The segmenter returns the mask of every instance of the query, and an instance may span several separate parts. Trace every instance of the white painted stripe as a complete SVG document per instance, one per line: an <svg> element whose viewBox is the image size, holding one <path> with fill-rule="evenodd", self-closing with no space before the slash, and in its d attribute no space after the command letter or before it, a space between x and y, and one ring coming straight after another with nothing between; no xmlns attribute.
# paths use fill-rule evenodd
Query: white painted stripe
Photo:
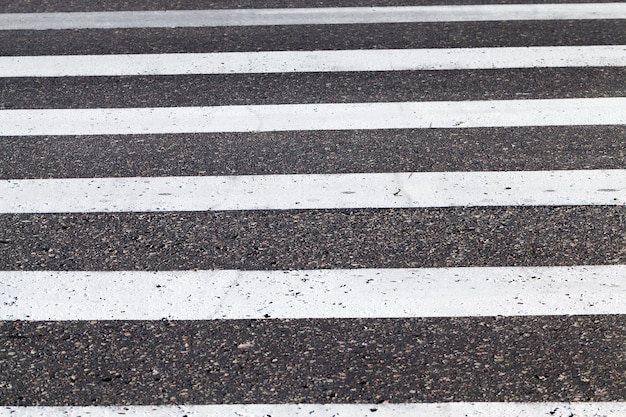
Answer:
<svg viewBox="0 0 626 417"><path fill-rule="evenodd" d="M626 97L604 98L519 100L475 101L449 101L376 103L345 103L254 105L232 106L89 109L38 109L0 110L0 136L69 135L121 134L151 134L208 132L251 132L321 130L391 129L410 128L462 128L485 127L602 125L626 124Z"/></svg>
<svg viewBox="0 0 626 417"><path fill-rule="evenodd" d="M458 268L315 270L303 271L167 271L159 272L137 271L86 271L68 272L46 271L0 271L0 320L159 320L164 318L174 320L255 319L266 317L295 319L302 318L391 318L426 317L626 314L626 265L608 266L542 267L480 267Z"/></svg>
<svg viewBox="0 0 626 417"><path fill-rule="evenodd" d="M410 208L476 206L626 205L626 169L609 170L511 171L493 172L441 172L273 175L227 176L88 178L0 180L0 213L145 212L190 211L330 209L355 208Z"/></svg>
<svg viewBox="0 0 626 417"><path fill-rule="evenodd" d="M626 19L626 5L622 3L594 3L592 4L523 4L423 6L376 7L310 8L268 9L244 9L153 11L131 11L0 14L0 30L93 29L97 28L198 27L281 25L386 23L421 22L509 21L516 20Z"/></svg>
<svg viewBox="0 0 626 417"><path fill-rule="evenodd" d="M553 67L626 66L626 45L599 45L595 46L568 46L420 49L305 51L228 52L220 53L140 54L112 55L0 56L0 77L44 77L150 75L270 73L361 71L440 70Z"/></svg>
<svg viewBox="0 0 626 417"><path fill-rule="evenodd" d="M154 417L265 417L270 415L274 417L335 417L342 416L365 417L474 417L497 416L518 417L539 416L562 417L614 417L626 415L626 402L550 402L534 403L512 402L449 402L447 403L380 404L243 404L152 406L100 406L74 407L70 406L50 407L37 406L29 407L8 407L0 408L0 416L13 417L77 417L81 416L102 417L118 417L122 415L129 417L149 416Z"/></svg>

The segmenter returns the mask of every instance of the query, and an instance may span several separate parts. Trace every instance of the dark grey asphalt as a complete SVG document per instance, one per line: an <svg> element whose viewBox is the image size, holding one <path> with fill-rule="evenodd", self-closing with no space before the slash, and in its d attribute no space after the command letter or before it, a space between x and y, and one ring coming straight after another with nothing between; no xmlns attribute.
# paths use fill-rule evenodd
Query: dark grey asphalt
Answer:
<svg viewBox="0 0 626 417"><path fill-rule="evenodd" d="M262 2L255 0L152 0L148 1L110 0L100 0L96 2L86 2L78 0L47 0L43 1L17 1L0 3L0 13L66 12L79 11L145 10L180 10L237 8L330 7L375 6L432 5L482 4L545 3L545 0L312 0L266 0ZM602 3L611 2L616 0L550 0L550 3Z"/></svg>
<svg viewBox="0 0 626 417"><path fill-rule="evenodd" d="M91 77L17 78L0 79L1 108L88 108L241 105L294 103L365 102L532 99L611 97L626 95L626 69L619 67L601 68L559 68L478 70L316 73L153 76Z"/></svg>
<svg viewBox="0 0 626 417"><path fill-rule="evenodd" d="M0 325L0 336L5 350L0 358L0 380L10 380L12 385L0 387L2 403L16 405L62 405L260 403L344 403L494 401L613 401L626 399L626 386L623 382L626 360L626 318L622 316L558 316L554 317L530 317L327 320L280 320L87 322L6 322Z"/></svg>
<svg viewBox="0 0 626 417"><path fill-rule="evenodd" d="M389 49L426 48L499 47L587 45L604 45L626 44L626 33L623 22L618 20L528 21L377 24L244 27L153 29L63 30L53 31L0 31L0 55L39 55L96 54L207 52L287 50Z"/></svg>
<svg viewBox="0 0 626 417"><path fill-rule="evenodd" d="M549 127L446 129L412 129L365 131L317 131L205 134L36 137L0 137L0 179L206 175L296 174L370 172L420 172L587 169L620 169L626 167L626 127L621 126Z"/></svg>
<svg viewBox="0 0 626 417"><path fill-rule="evenodd" d="M156 213L0 215L0 258L8 270L153 270L210 269L278 270L285 269L497 266L626 264L626 207L575 206L571 207L535 207L339 210L191 212L181 213Z"/></svg>
<svg viewBox="0 0 626 417"><path fill-rule="evenodd" d="M626 401L626 317L622 315L376 319L349 319L86 322L0 322L0 405L110 405L114 404L305 403L499 401ZM0 214L0 270L80 270L283 269L626 264L626 207L577 206L569 207L531 207L203 212L87 214ZM0 137L0 179L188 175L241 175L303 173L595 169L626 169L626 126L603 126L454 129L53 137ZM471 100L625 96L626 75L623 68L559 68L474 71L200 76L0 79L0 109L122 107L430 100ZM208 28L33 31L0 31L0 55L27 55L404 48L436 48L626 44L623 20L573 21L483 22ZM0 12L329 6L516 3L522 0L269 0L232 0L76 1L49 0L0 2Z"/></svg>

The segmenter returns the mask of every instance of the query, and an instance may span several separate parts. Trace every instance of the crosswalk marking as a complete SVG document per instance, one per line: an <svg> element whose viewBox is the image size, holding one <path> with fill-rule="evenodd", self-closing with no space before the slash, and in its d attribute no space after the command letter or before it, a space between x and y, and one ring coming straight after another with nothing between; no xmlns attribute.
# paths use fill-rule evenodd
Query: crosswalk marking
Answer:
<svg viewBox="0 0 626 417"><path fill-rule="evenodd" d="M626 97L608 97L603 98L472 101L397 102L387 103L332 103L310 104L252 105L201 107L178 107L103 109L38 109L0 110L0 136L128 134L215 132L256 132L306 130L336 130L434 128L504 127L515 126L552 126L609 125L626 123Z"/></svg>
<svg viewBox="0 0 626 417"><path fill-rule="evenodd" d="M412 208L423 207L577 205L626 205L626 169L605 170L516 171L472 172L441 172L334 174L162 177L0 180L0 213L119 212L234 210L269 210L367 208Z"/></svg>
<svg viewBox="0 0 626 417"><path fill-rule="evenodd" d="M130 7L116 0L92 6L53 2L0 5L0 82L0 161L0 292L0 415L298 415L567 416L621 415L625 413L623 375L625 244L626 172L621 141L626 120L626 101L622 89L626 47L620 25L626 16L625 3L510 4L376 7L333 7L356 2L321 1L322 8L308 8L305 0L269 4L292 9L255 9L251 1L227 0L229 9L210 10L20 13L29 10L110 10ZM160 9L159 1L131 7Z"/></svg>
<svg viewBox="0 0 626 417"><path fill-rule="evenodd" d="M267 317L282 319L327 318L379 318L554 315L626 314L626 299L623 278L626 274L626 265L543 267L478 267L450 268L265 271L212 270L198 271L70 271L0 271L0 320L173 320L260 319Z"/></svg>
<svg viewBox="0 0 626 417"><path fill-rule="evenodd" d="M385 404L272 404L221 405L133 406L67 407L12 407L0 408L0 416L15 417L77 417L87 415L97 417L110 417L122 415L129 417L150 415L156 417L238 417L247 416L300 417L316 416L401 417L427 416L432 417L450 417L455 416L474 417L495 416L520 417L547 415L554 417L590 416L618 416L623 410L622 404L617 402L546 402L542 403L532 402L474 402L468 403L449 402L445 403Z"/></svg>
<svg viewBox="0 0 626 417"><path fill-rule="evenodd" d="M202 53L99 55L77 55L0 57L0 77L46 77L91 76L157 75L314 72L438 70L517 68L558 67L614 67L626 65L626 45L599 45L595 46L556 46L479 48L429 49L341 50L331 51L281 51Z"/></svg>
<svg viewBox="0 0 626 417"><path fill-rule="evenodd" d="M0 14L0 30L56 30L67 29L100 28L201 27L277 25L397 23L402 22L455 22L511 20L539 20L622 19L626 18L626 6L622 3L583 3L579 4L513 4L373 7L311 8L219 10L118 11L106 12L34 13Z"/></svg>

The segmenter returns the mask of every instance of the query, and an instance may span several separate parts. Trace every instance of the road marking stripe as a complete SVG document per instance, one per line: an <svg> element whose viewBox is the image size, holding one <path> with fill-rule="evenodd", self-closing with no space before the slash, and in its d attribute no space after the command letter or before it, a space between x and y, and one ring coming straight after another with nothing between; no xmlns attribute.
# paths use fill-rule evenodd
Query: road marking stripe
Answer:
<svg viewBox="0 0 626 417"><path fill-rule="evenodd" d="M273 175L162 177L36 179L0 180L0 213L141 212L189 211L257 210L333 209L354 208L411 208L477 206L598 205L626 205L626 170L603 170L519 171L485 172L433 172Z"/></svg>
<svg viewBox="0 0 626 417"><path fill-rule="evenodd" d="M159 320L164 318L174 320L253 319L268 317L290 319L309 318L383 318L559 315L626 314L626 265L608 266L538 267L489 267L398 269L372 269L281 271L167 271L159 272L137 271L4 271L0 272L0 320Z"/></svg>
<svg viewBox="0 0 626 417"><path fill-rule="evenodd" d="M346 24L399 23L416 22L457 22L480 21L615 19L626 19L626 5L622 3L593 3L591 4L523 4L477 5L421 6L380 7L304 8L270 9L248 9L141 11L75 12L39 13L22 13L0 14L0 30L23 30L78 29L199 27L277 25Z"/></svg>
<svg viewBox="0 0 626 417"><path fill-rule="evenodd" d="M76 76L168 75L199 74L272 73L358 71L442 70L551 67L626 66L626 45L599 45L595 46L563 46L427 49L365 50L237 52L209 53L92 55L16 56L0 57L0 77L51 77Z"/></svg>
<svg viewBox="0 0 626 417"><path fill-rule="evenodd" d="M626 97L604 98L474 101L446 101L378 103L342 103L254 105L201 107L125 108L105 109L38 109L0 110L0 136L132 134L293 131L422 128L460 128L483 127L612 125L626 124Z"/></svg>
<svg viewBox="0 0 626 417"><path fill-rule="evenodd" d="M0 416L25 417L75 417L88 415L95 417L109 417L123 415L128 417L149 415L155 417L210 416L228 417L255 416L292 417L307 416L329 417L333 416L408 417L422 416L441 417L459 416L474 417L495 416L520 417L546 415L557 417L589 417L622 415L626 410L626 402L492 402L441 402L443 403L384 404L257 404L235 405L221 404L217 405L111 406L95 406L77 407L67 406L49 407L41 406L0 408Z"/></svg>

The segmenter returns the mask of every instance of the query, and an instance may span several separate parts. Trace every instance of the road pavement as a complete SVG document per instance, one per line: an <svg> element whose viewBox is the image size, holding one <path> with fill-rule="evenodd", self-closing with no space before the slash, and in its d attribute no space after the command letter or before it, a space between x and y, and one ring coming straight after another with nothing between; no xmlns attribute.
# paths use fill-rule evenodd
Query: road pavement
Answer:
<svg viewBox="0 0 626 417"><path fill-rule="evenodd" d="M159 415L480 416L484 415L621 416L626 414L626 61L626 4L600 1L553 1L550 9L534 0L513 11L516 1L453 1L279 0L258 4L246 0L107 2L4 2L0 13L0 415ZM164 10L197 10L193 28ZM362 14L385 22L331 22L340 11L347 17ZM216 9L244 10L225 21L213 14ZM49 29L36 22L47 20L76 27ZM575 4L597 12L571 17ZM291 23L264 22L293 14L299 16ZM114 11L137 11L117 21ZM146 15L163 23L147 27ZM95 12L80 20L74 12Z"/></svg>

